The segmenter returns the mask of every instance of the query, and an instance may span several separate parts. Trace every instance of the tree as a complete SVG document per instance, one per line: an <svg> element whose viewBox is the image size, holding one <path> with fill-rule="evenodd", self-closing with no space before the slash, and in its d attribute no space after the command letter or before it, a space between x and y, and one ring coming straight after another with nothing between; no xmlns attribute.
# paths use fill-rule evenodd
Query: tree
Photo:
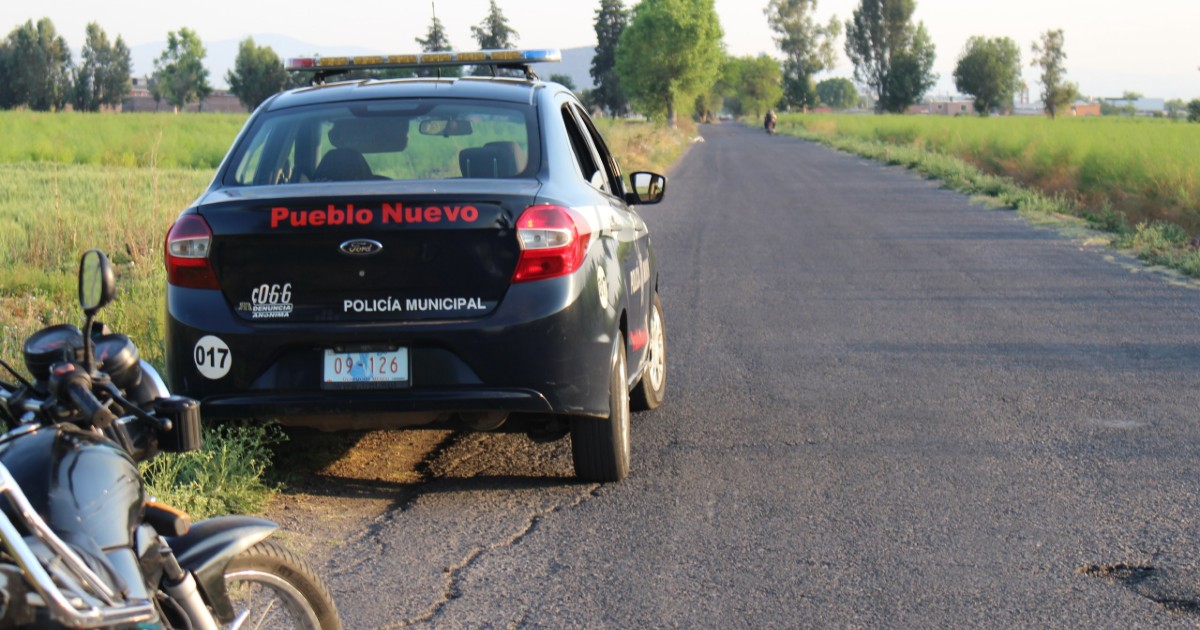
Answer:
<svg viewBox="0 0 1200 630"><path fill-rule="evenodd" d="M902 112L919 100L934 85L937 77L932 71L936 51L923 23L911 24L916 5L915 0L860 0L860 6L854 10L851 20L847 21L845 51L853 64L855 80L869 89L875 98L877 112Z"/></svg>
<svg viewBox="0 0 1200 630"><path fill-rule="evenodd" d="M420 46L423 52L437 52L454 50L442 22L434 13L429 27L424 38L415 38L416 43ZM425 77L444 76L456 77L461 75L461 67L443 67L445 68L421 69L416 72L417 76Z"/></svg>
<svg viewBox="0 0 1200 630"><path fill-rule="evenodd" d="M1064 35L1062 29L1045 31L1041 36L1041 40L1032 44L1033 59L1031 65L1042 68L1041 81L1043 85L1042 99L1044 111L1053 118L1077 97L1078 89L1075 84L1066 81L1064 63L1067 56L1064 50Z"/></svg>
<svg viewBox="0 0 1200 630"><path fill-rule="evenodd" d="M416 43L420 46L422 51L429 52L448 51L453 50L444 26L440 20L434 13L429 27L424 38L415 38Z"/></svg>
<svg viewBox="0 0 1200 630"><path fill-rule="evenodd" d="M1189 122L1200 122L1200 99L1193 99L1187 103L1187 118Z"/></svg>
<svg viewBox="0 0 1200 630"><path fill-rule="evenodd" d="M471 26L472 36L477 42L481 50L509 49L515 47L519 34L509 26L507 20L494 0L490 0L489 11L482 24ZM474 75L484 75L491 74L494 70L483 66L477 66L474 71Z"/></svg>
<svg viewBox="0 0 1200 630"><path fill-rule="evenodd" d="M1137 101L1144 97L1142 94L1135 91L1128 91L1128 90L1123 93L1122 99L1125 103L1121 109L1124 114L1131 117L1137 115Z"/></svg>
<svg viewBox="0 0 1200 630"><path fill-rule="evenodd" d="M284 89L288 79L288 75L279 57L270 46L256 46L252 37L248 37L240 42L234 68L228 71L225 76L231 91L248 110L253 111L266 99Z"/></svg>
<svg viewBox="0 0 1200 630"><path fill-rule="evenodd" d="M911 46L906 50L894 56L888 76L888 86L887 97L883 103L883 110L891 112L900 113L905 111L912 105L920 101L936 82L938 76L931 71L935 60L935 48L922 22L917 27L913 35Z"/></svg>
<svg viewBox="0 0 1200 630"><path fill-rule="evenodd" d="M590 73L596 86L592 91L592 99L611 115L620 115L628 109L628 101L620 85L615 68L617 51L620 38L629 22L629 11L624 8L621 0L601 0L601 4L596 13L595 30L597 41L596 52L591 62Z"/></svg>
<svg viewBox="0 0 1200 630"><path fill-rule="evenodd" d="M841 110L851 108L857 105L859 101L859 94L852 81L845 78L831 78L819 82L815 87L821 104L836 110Z"/></svg>
<svg viewBox="0 0 1200 630"><path fill-rule="evenodd" d="M739 117L743 114L740 108L740 103L735 97L735 93L740 80L741 67L736 58L724 54L717 74L717 78L709 89L697 95L695 102L694 116L696 120L704 122L712 120L721 112L726 112Z"/></svg>
<svg viewBox="0 0 1200 630"><path fill-rule="evenodd" d="M57 34L52 22L47 18L43 18L35 24L31 20L14 29L0 47L0 71L4 80L0 82L0 106L7 108L25 106L37 111L62 110L66 105L72 93L72 73L71 54L65 39Z"/></svg>
<svg viewBox="0 0 1200 630"><path fill-rule="evenodd" d="M1019 47L1012 39L1005 37L991 38L975 36L968 39L954 71L955 86L960 92L971 95L975 98L974 107L978 114L986 117L993 108L1011 109L1015 94L1021 87L1021 64Z"/></svg>
<svg viewBox="0 0 1200 630"><path fill-rule="evenodd" d="M1183 99L1170 99L1165 103L1168 118L1175 119L1182 117L1184 112L1186 111L1186 104Z"/></svg>
<svg viewBox="0 0 1200 630"><path fill-rule="evenodd" d="M841 34L842 25L834 15L826 26L817 24L813 16L817 7L817 0L771 0L763 12L767 15L769 25L776 34L775 43L786 58L783 64L782 81L784 97L789 105L806 108L816 105L817 98L812 78L815 74L833 68L836 62L836 40Z"/></svg>
<svg viewBox="0 0 1200 630"><path fill-rule="evenodd" d="M782 70L779 62L764 54L756 57L749 56L735 58L731 60L739 66L738 79L734 87L733 93L738 103L738 108L741 114L753 114L757 119L774 107L783 97Z"/></svg>
<svg viewBox="0 0 1200 630"><path fill-rule="evenodd" d="M577 88L571 76L564 74L555 73L550 75L548 81L551 82L560 84L573 92L577 91Z"/></svg>
<svg viewBox="0 0 1200 630"><path fill-rule="evenodd" d="M494 0L490 0L489 11L482 24L471 26L472 35L476 40L481 50L504 49L515 48L519 34L509 26L507 20Z"/></svg>
<svg viewBox="0 0 1200 630"><path fill-rule="evenodd" d="M118 108L131 90L131 78L132 64L130 51L119 35L115 43L110 44L106 34L96 23L92 22L86 27L86 40L81 52L81 62L74 72L73 104L76 109L82 111L97 111L102 107Z"/></svg>
<svg viewBox="0 0 1200 630"><path fill-rule="evenodd" d="M722 31L712 0L644 0L634 8L631 22L621 36L617 54L616 70L622 86L635 108L652 117L665 119L674 127L679 108L694 103L695 97L708 91L715 81L724 55L721 45Z"/></svg>
<svg viewBox="0 0 1200 630"><path fill-rule="evenodd" d="M209 71L202 65L206 50L196 33L184 26L177 32L169 32L167 47L154 63L154 84L151 91L157 99L165 100L178 111L194 101L203 101L213 91L207 80Z"/></svg>

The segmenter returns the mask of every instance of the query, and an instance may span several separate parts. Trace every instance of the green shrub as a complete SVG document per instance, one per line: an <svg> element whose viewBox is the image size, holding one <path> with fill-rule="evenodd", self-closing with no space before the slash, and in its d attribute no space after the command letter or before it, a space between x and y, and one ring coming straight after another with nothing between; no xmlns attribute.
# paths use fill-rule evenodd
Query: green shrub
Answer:
<svg viewBox="0 0 1200 630"><path fill-rule="evenodd" d="M287 438L276 425L221 425L204 431L204 446L202 450L189 453L165 453L142 465L142 474L146 480L148 493L158 501L184 511L197 520L217 515L241 513L258 513L264 510L274 490L263 478L270 464L270 445Z"/></svg>

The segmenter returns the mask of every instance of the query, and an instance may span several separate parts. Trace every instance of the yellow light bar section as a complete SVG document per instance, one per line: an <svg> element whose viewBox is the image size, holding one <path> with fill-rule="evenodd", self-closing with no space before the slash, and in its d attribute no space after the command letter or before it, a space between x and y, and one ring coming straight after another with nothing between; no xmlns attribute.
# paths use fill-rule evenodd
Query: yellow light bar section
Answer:
<svg viewBox="0 0 1200 630"><path fill-rule="evenodd" d="M526 64L562 61L562 55L559 49L529 49L525 50L489 50L465 52L432 52L412 54L355 56L351 57L323 57L319 56L287 59L285 66L287 71L316 72L346 71L361 69L388 69L480 65Z"/></svg>

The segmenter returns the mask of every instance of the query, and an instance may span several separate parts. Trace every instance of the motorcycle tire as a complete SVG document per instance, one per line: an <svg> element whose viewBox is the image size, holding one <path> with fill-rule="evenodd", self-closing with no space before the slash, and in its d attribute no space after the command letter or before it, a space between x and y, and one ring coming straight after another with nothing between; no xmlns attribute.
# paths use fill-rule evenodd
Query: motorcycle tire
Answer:
<svg viewBox="0 0 1200 630"><path fill-rule="evenodd" d="M318 630L341 630L342 626L334 601L326 586L305 562L290 551L271 541L263 541L236 556L225 569L225 582L237 616L248 611L249 615L242 627Z"/></svg>

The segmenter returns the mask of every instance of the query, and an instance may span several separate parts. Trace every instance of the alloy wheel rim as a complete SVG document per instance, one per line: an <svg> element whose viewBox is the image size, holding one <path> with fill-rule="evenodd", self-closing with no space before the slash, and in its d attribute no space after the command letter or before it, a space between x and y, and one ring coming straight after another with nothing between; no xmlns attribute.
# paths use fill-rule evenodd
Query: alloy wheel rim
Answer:
<svg viewBox="0 0 1200 630"><path fill-rule="evenodd" d="M665 375L665 361L664 350L665 342L659 310L654 308L650 322L650 338L648 370L650 383L655 392L661 389Z"/></svg>

